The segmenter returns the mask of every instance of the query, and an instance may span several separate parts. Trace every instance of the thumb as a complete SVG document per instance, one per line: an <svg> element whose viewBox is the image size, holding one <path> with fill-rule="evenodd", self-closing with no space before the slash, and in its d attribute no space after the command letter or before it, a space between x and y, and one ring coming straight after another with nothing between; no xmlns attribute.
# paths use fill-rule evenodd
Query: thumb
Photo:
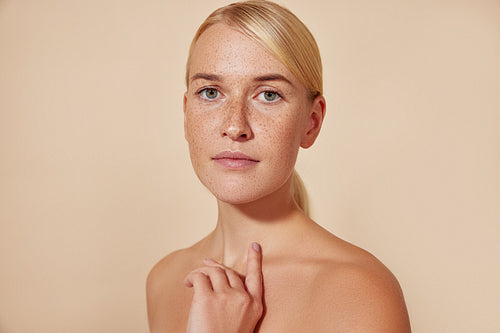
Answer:
<svg viewBox="0 0 500 333"><path fill-rule="evenodd" d="M255 242L251 244L248 250L247 261L247 268L245 281L245 285L250 295L252 295L255 299L262 300L263 287L262 266L262 254L260 245Z"/></svg>

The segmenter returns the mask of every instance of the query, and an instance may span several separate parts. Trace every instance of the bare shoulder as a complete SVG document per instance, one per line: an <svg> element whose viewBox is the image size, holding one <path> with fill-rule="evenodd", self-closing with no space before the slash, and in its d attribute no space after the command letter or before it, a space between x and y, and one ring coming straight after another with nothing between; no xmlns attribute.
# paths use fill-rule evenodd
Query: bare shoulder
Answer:
<svg viewBox="0 0 500 333"><path fill-rule="evenodd" d="M147 294L148 298L156 295L159 291L163 290L171 279L169 278L174 276L182 271L185 265L186 260L185 259L189 256L189 252L185 249L181 249L173 252L169 254L162 259L157 263L154 266L149 273L147 279L146 284Z"/></svg>
<svg viewBox="0 0 500 333"><path fill-rule="evenodd" d="M182 330L178 325L184 325L187 320L187 316L189 309L189 304L187 301L191 299L191 290L185 287L183 283L185 277L193 268L195 260L192 248L174 251L159 261L151 270L147 278L146 285L147 308L149 325L151 332L178 331Z"/></svg>
<svg viewBox="0 0 500 333"><path fill-rule="evenodd" d="M158 292L167 288L171 285L178 287L178 282L183 280L186 274L195 268L201 266L200 253L200 248L205 240L205 238L192 246L187 248L177 250L167 255L155 264L148 275L146 285L148 297L155 296Z"/></svg>
<svg viewBox="0 0 500 333"><path fill-rule="evenodd" d="M332 235L323 245L325 253L329 253L318 270L315 279L314 297L317 305L315 311L320 318L318 331L365 332L382 332L386 333L395 332L399 333L411 331L406 307L402 291L397 280L387 267L380 262L377 258L366 251L339 239Z"/></svg>

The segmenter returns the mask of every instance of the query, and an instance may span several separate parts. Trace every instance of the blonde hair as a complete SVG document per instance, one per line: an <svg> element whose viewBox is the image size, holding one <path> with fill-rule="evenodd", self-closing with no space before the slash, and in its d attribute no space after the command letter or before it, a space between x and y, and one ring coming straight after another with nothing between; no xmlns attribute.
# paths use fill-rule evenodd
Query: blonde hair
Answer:
<svg viewBox="0 0 500 333"><path fill-rule="evenodd" d="M211 26L217 23L223 23L229 25L260 44L284 64L301 82L308 90L311 100L323 94L322 65L319 50L314 37L302 21L289 10L273 2L264 0L249 0L230 4L216 10L201 24L194 37L190 47L186 68L186 85L188 85L190 60L195 44L203 32ZM292 176L291 190L294 199L302 210L309 216L309 207L307 194L304 184L295 169Z"/></svg>

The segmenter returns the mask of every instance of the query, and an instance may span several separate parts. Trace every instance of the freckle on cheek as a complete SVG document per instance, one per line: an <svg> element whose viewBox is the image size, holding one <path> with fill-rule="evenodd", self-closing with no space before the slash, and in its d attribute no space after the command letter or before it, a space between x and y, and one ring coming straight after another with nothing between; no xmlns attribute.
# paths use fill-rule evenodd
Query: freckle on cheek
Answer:
<svg viewBox="0 0 500 333"><path fill-rule="evenodd" d="M187 135L194 169L203 183L218 197L233 200L254 200L275 190L285 182L293 165L297 147L296 122L289 117L295 117L297 109L283 104L279 109L269 108L270 111L285 111L265 114L257 110L250 110L248 118L255 136L247 142L235 144L221 137L217 131L219 124L217 118L212 115L217 109L207 109L206 104L201 105L192 95L187 105ZM286 76L290 77L284 65L253 41L226 26L214 25L203 33L196 45L191 61L190 73L213 73L222 75L230 84L228 96L231 96L232 88L247 89L248 77L252 77L259 73L282 73ZM230 147L248 153L255 153L263 160L260 166L245 173L234 173L223 171L214 167L209 155Z"/></svg>

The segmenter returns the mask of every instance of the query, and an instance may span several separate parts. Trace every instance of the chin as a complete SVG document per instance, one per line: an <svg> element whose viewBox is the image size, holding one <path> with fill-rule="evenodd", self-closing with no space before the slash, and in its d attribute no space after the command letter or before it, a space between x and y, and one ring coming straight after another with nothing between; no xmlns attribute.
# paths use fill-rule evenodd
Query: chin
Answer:
<svg viewBox="0 0 500 333"><path fill-rule="evenodd" d="M219 200L226 203L233 204L246 204L257 200L269 195L273 191L266 191L258 190L254 188L243 188L233 187L230 189L224 189L226 188L218 189L209 189L214 196Z"/></svg>
<svg viewBox="0 0 500 333"><path fill-rule="evenodd" d="M284 174L283 177L274 177L271 179L256 181L258 180L240 182L238 181L221 181L214 183L204 184L213 195L219 200L226 203L236 205L241 204L245 204L259 200L268 196L280 190L287 182L287 178Z"/></svg>
<svg viewBox="0 0 500 333"><path fill-rule="evenodd" d="M268 196L280 190L291 178L293 172L293 168L286 168L282 167L279 171L275 170L271 170L271 172L260 172L256 171L248 172L197 172L196 174L203 185L219 200L226 203L236 205L241 204L245 204L259 200ZM195 171L204 171L198 168L195 168Z"/></svg>

